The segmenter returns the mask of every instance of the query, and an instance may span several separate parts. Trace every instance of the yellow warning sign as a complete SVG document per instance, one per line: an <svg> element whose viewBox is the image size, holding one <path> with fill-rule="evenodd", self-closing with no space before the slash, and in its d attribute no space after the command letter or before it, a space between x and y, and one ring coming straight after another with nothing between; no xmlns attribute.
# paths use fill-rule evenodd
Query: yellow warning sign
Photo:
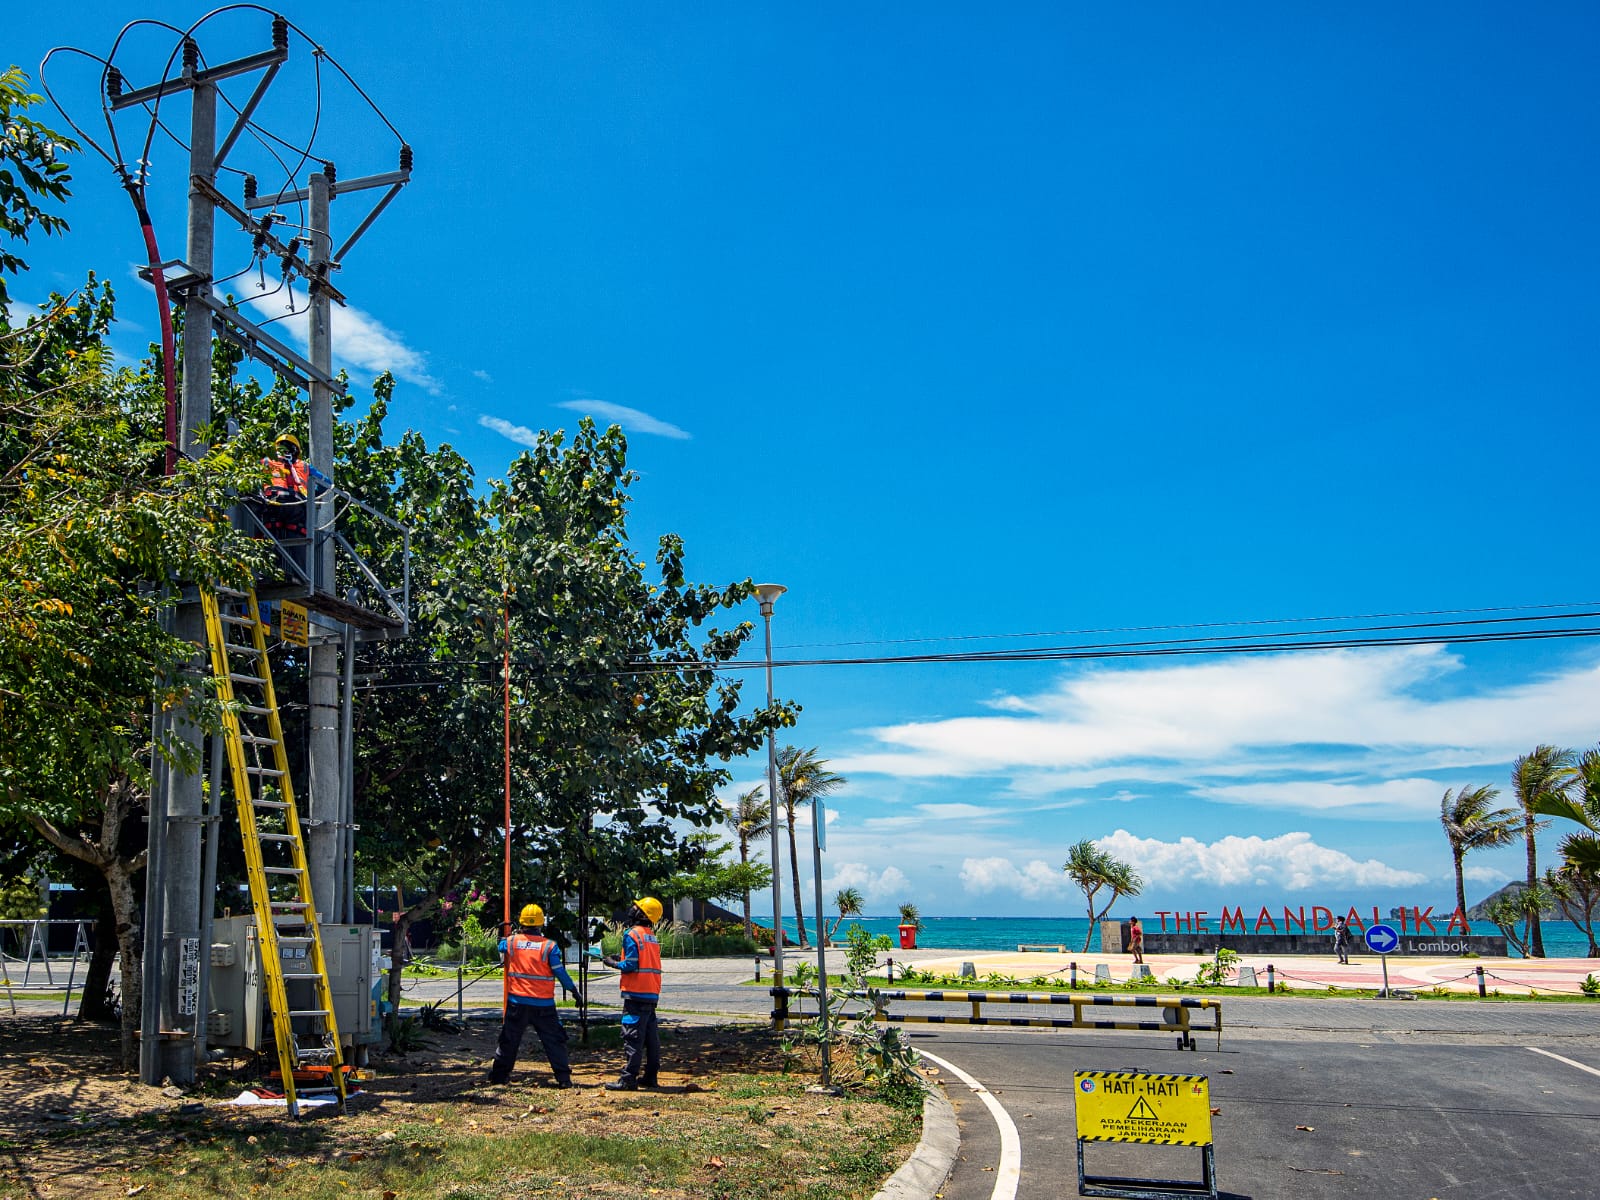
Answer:
<svg viewBox="0 0 1600 1200"><path fill-rule="evenodd" d="M1201 1075L1152 1074L1132 1072L1079 1071L1074 1076L1077 1136L1080 1140L1202 1146L1212 1143L1208 1077Z"/></svg>
<svg viewBox="0 0 1600 1200"><path fill-rule="evenodd" d="M280 625L282 640L303 647L308 645L309 622L307 608L285 600L280 606Z"/></svg>

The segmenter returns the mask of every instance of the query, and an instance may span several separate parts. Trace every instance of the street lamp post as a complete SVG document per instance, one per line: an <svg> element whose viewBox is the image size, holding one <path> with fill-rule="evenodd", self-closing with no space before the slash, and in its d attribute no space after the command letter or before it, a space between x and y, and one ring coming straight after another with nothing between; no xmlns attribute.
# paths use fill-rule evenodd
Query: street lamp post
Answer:
<svg viewBox="0 0 1600 1200"><path fill-rule="evenodd" d="M784 987L781 913L780 846L777 763L774 732L769 730L767 738L773 904L773 961L774 987ZM774 702L771 622L775 600L788 590L782 585L768 583L757 585L756 590L765 627L765 661L767 704L770 711Z"/></svg>

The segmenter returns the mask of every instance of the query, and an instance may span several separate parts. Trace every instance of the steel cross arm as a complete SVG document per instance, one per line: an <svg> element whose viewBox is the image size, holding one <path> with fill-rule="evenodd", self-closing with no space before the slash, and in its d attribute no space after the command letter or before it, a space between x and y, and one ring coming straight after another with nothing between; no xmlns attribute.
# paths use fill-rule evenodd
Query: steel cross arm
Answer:
<svg viewBox="0 0 1600 1200"><path fill-rule="evenodd" d="M329 192L330 198L344 194L379 187L409 183L411 173L408 168L347 180L339 180L330 184ZM299 188L277 193L271 196L259 196L247 201L246 208L253 209L276 206L280 204L295 203L309 198L309 189Z"/></svg>
<svg viewBox="0 0 1600 1200"><path fill-rule="evenodd" d="M276 369L289 365L299 373L292 381L305 386L310 379L324 384L340 395L347 393L347 385L336 377L319 371L303 356L211 295L199 291L196 296L221 322L220 333L254 356L261 358Z"/></svg>
<svg viewBox="0 0 1600 1200"><path fill-rule="evenodd" d="M246 232L263 238L263 244L281 259L291 259L301 275L309 281L317 281L331 298L342 305L346 305L346 296L324 278L319 279L308 262L299 257L298 253L291 254L287 245L269 233L263 230L260 223L221 192L211 183L199 176L191 176L191 185L236 221Z"/></svg>
<svg viewBox="0 0 1600 1200"><path fill-rule="evenodd" d="M274 67L287 60L288 52L287 47L263 52L171 79L165 79L158 83L123 94L112 101L112 110L117 111L206 83L213 82L266 67Z"/></svg>
<svg viewBox="0 0 1600 1200"><path fill-rule="evenodd" d="M260 80L246 105L239 112L233 128L213 157L213 167L220 167L240 136L248 125L254 112L273 81L281 65L281 61L272 63Z"/></svg>
<svg viewBox="0 0 1600 1200"><path fill-rule="evenodd" d="M340 246L333 256L336 262L340 262L400 191L406 181L402 181L391 184L389 189L380 199L345 242Z"/></svg>

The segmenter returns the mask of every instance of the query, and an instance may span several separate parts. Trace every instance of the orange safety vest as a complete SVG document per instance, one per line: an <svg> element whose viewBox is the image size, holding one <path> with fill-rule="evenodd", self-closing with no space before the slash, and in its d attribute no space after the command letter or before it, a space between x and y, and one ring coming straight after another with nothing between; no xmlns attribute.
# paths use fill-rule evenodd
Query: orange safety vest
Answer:
<svg viewBox="0 0 1600 1200"><path fill-rule="evenodd" d="M659 998L661 981L661 958L659 944L651 929L641 925L628 930L637 947L639 965L637 971L625 971L620 974L620 990L624 995L653 1000Z"/></svg>
<svg viewBox="0 0 1600 1200"><path fill-rule="evenodd" d="M509 981L510 995L542 1000L554 1000L556 979L547 961L548 951L554 943L541 936L529 938L519 934L511 937L507 944L506 976Z"/></svg>
<svg viewBox="0 0 1600 1200"><path fill-rule="evenodd" d="M263 464L269 469L269 481L264 491L265 498L274 503L291 503L304 500L309 493L310 479L309 467L304 459L298 459L292 464L281 458L263 460Z"/></svg>

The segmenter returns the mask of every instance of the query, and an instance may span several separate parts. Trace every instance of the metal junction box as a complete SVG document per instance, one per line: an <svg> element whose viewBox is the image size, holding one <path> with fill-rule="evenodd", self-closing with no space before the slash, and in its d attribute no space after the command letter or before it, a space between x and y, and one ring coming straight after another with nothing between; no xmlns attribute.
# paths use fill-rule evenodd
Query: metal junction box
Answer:
<svg viewBox="0 0 1600 1200"><path fill-rule="evenodd" d="M267 982L262 969L254 916L236 916L214 920L209 972L208 1043L217 1047L232 1047L257 1052L272 1043L272 1021L267 1009ZM351 924L323 924L319 927L334 1000L334 1010L342 1042L359 1046L378 1043L383 1035L377 1009L386 960L377 927ZM285 980L290 1008L315 1008L313 982ZM305 970L306 946L282 946L283 971L292 973Z"/></svg>

